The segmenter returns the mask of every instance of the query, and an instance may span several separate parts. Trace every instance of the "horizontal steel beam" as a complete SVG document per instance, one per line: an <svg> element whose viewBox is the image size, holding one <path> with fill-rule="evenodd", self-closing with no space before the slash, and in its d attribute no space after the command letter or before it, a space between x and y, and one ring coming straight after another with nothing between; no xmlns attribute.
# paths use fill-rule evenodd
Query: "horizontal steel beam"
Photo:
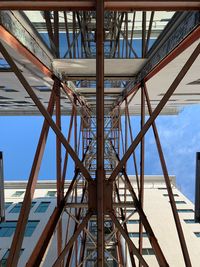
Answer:
<svg viewBox="0 0 200 267"><path fill-rule="evenodd" d="M200 7L200 1L198 0L187 1L173 0L166 1L162 0L158 1L159 0L135 0L137 1L129 0L124 1L114 0L105 0L105 10L121 10L125 11L140 10L161 10L168 11L177 10L198 10ZM72 0L56 0L58 1L53 0L39 1L38 0L34 1L27 1L29 0L19 1L8 0L0 2L0 9L23 10L70 10L68 11L75 10L73 11L82 10L96 10L96 1L94 0L70 1Z"/></svg>
<svg viewBox="0 0 200 267"><path fill-rule="evenodd" d="M121 202L117 203L113 203L113 208L124 208L122 207L129 208L134 208L134 202ZM88 208L88 203L67 203L65 207L66 208Z"/></svg>
<svg viewBox="0 0 200 267"><path fill-rule="evenodd" d="M133 88L143 80L147 81L155 75L161 70L169 63L179 55L192 44L192 43L200 38L200 12L191 12L187 13L183 20L177 25L169 36L167 32L164 33L168 38L162 37L162 43L157 49L155 46L155 54L152 50L152 57L150 54L150 58L143 68L139 73L132 83L129 84L129 85L123 93L124 96L131 93L131 89ZM172 24L175 24L174 20ZM171 25L172 28L175 25Z"/></svg>
<svg viewBox="0 0 200 267"><path fill-rule="evenodd" d="M39 34L34 28L23 12L17 11L0 11L0 39L8 45L8 46L14 50L13 56L20 62L19 54L27 58L31 62L38 66L41 71L48 76L52 76L51 69L51 64L53 59L53 55ZM24 60L22 63L24 64Z"/></svg>

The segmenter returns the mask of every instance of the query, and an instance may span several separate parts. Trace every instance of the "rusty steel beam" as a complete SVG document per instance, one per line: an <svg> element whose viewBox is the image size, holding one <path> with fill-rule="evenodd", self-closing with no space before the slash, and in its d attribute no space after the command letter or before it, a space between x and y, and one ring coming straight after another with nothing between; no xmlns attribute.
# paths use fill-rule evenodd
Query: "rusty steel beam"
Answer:
<svg viewBox="0 0 200 267"><path fill-rule="evenodd" d="M40 264L43 258L50 241L55 230L57 224L63 211L64 207L64 201L61 201L59 207L56 207L53 212L40 237L31 255L26 264L26 267L36 267L40 266Z"/></svg>
<svg viewBox="0 0 200 267"><path fill-rule="evenodd" d="M137 211L143 224L145 229L148 234L149 238L149 240L155 253L155 255L160 266L167 267L169 266L162 251L158 242L155 236L152 228L143 210L131 184L129 179L128 176L124 170L123 174L127 185L131 195L134 201L134 204Z"/></svg>
<svg viewBox="0 0 200 267"><path fill-rule="evenodd" d="M123 167L143 137L149 129L167 102L178 86L200 53L200 43L199 43L193 52L180 71L163 97L155 109L150 117L144 125L144 126L140 132L139 132L134 141L130 146L127 151L111 174L110 178L109 178L112 183L121 170L122 171Z"/></svg>
<svg viewBox="0 0 200 267"><path fill-rule="evenodd" d="M59 206L62 199L63 199L64 195L64 184L62 184L61 170L62 166L62 158L61 147L61 143L58 137L56 135L56 174L57 198L57 206ZM60 101L60 83L57 79L55 82L55 89L56 109L56 123L57 127L61 130L61 110ZM60 220L58 224L57 235L57 251L58 255L61 253L62 249L62 220ZM59 266L62 267L62 264Z"/></svg>
<svg viewBox="0 0 200 267"><path fill-rule="evenodd" d="M75 257L76 265L77 267L78 254L76 250L77 250L77 243L75 243L75 245L74 243L68 252L68 255L66 263L66 266L70 266L70 262L71 262L74 249L75 249ZM82 207L79 207L78 213L76 212L75 213L76 220L79 221L81 216L81 211ZM83 201L85 196L86 190L86 185L83 189L83 192L81 198L80 205ZM74 233L75 235L76 229L77 231L78 224L79 223L75 222L74 231L73 235ZM76 189L78 188L75 188L75 201L77 201L76 198ZM77 211L77 206L75 206L75 208Z"/></svg>
<svg viewBox="0 0 200 267"><path fill-rule="evenodd" d="M36 186L37 181L39 172L44 151L49 130L49 126L47 122L45 121L44 121L40 136L35 155L30 174L28 181L24 198L20 212L15 232L11 246L9 256L7 262L8 266L17 266L18 260L20 255L20 251L22 244L24 236L26 225L27 223L33 197ZM49 114L52 116L54 108L55 96L55 89L56 83L55 81L54 86L54 87L51 94L47 110L48 110Z"/></svg>
<svg viewBox="0 0 200 267"><path fill-rule="evenodd" d="M145 138L144 136L141 140L140 147L140 182L139 197L139 201L142 209L143 209L144 203L144 168L145 150ZM144 126L145 122L145 98L144 89L144 85L142 85L141 88L141 120L140 127L141 131ZM139 250L142 255L143 237L143 228L142 221L140 218L139 227ZM139 264L139 267L141 267L141 264ZM146 17L145 18L146 20Z"/></svg>
<svg viewBox="0 0 200 267"><path fill-rule="evenodd" d="M66 176L68 161L68 154L66 150L64 161L62 173L62 187L64 187L65 180ZM70 119L69 128L67 140L69 144L70 142L71 136L73 123L74 113L74 107L72 107L72 110Z"/></svg>
<svg viewBox="0 0 200 267"><path fill-rule="evenodd" d="M123 202L119 201L120 202L113 202L113 208L132 208L134 203L130 201ZM75 202L71 203L67 202L66 205L67 208L88 208L88 203L86 202L82 203L78 202Z"/></svg>
<svg viewBox="0 0 200 267"><path fill-rule="evenodd" d="M121 239L120 241L121 236L120 236L119 232L116 233L117 247L117 255L119 266L119 267L123 267L124 266L124 262L122 248ZM136 265L133 265L134 263L132 264L133 266L133 267Z"/></svg>
<svg viewBox="0 0 200 267"><path fill-rule="evenodd" d="M142 14L142 50L141 48L142 54L142 58L145 58L146 44L146 11L143 11Z"/></svg>
<svg viewBox="0 0 200 267"><path fill-rule="evenodd" d="M167 1L161 0L160 1L156 0L139 0L135 1L129 0L124 1L114 0L105 0L105 10L120 11L146 10L148 11L151 10L167 11L180 10L199 10L200 6L199 0L186 1L174 0ZM69 0L57 0L59 1L52 0L38 1L40 0L31 1L27 0L19 1L10 0L4 1L4 0L0 2L0 9L5 10L9 9L14 10L61 10L74 11L83 10L87 11L91 10L95 10L96 8L95 0L82 0L77 1L77 0L73 1Z"/></svg>
<svg viewBox="0 0 200 267"><path fill-rule="evenodd" d="M143 264L141 265L147 267L149 266L134 244L130 238L127 234L127 233L121 225L117 218L116 217L113 212L108 212L109 215L111 219L120 233L121 233L123 237L126 241L128 246L130 255L133 254L135 254L139 261L140 262Z"/></svg>
<svg viewBox="0 0 200 267"><path fill-rule="evenodd" d="M173 48L169 54L168 54L162 59L154 65L154 63L150 60L147 64L144 69L147 68L146 72L145 69L143 74L143 69L139 74L142 78L143 76L143 80L146 82L156 75L157 74L166 66L177 57L191 45L200 38L200 26L196 26L193 31L188 33L183 40L179 40L181 41ZM124 90L123 95L123 96L118 99L115 104L113 108L113 109L116 107L121 105L125 99L133 93L137 92L138 88L141 87L141 83L142 79L137 78L138 81L133 83L133 86L131 83L131 87ZM167 43L164 43L164 48L168 47ZM179 32L185 28L183 27L178 29ZM173 40L169 43L173 44ZM157 60L152 60L155 61Z"/></svg>
<svg viewBox="0 0 200 267"><path fill-rule="evenodd" d="M97 267L104 267L104 249L105 245L104 228L104 185L105 181L104 160L104 0L96 0L96 121L97 125L96 127L97 135L96 144L97 148L96 152L97 156L97 162L96 179L97 181L96 186L97 208Z"/></svg>
<svg viewBox="0 0 200 267"><path fill-rule="evenodd" d="M167 189L169 197L170 203L176 226L180 242L184 259L186 267L192 267L186 243L180 220L178 214L176 206L175 200L172 189L168 172L164 156L161 145L160 140L155 122L153 122L152 126L154 134L158 152L164 176ZM150 117L152 113L152 109L146 85L144 85L144 91L146 99L146 100Z"/></svg>
<svg viewBox="0 0 200 267"><path fill-rule="evenodd" d="M128 102L126 98L125 103L127 111L128 121L129 126L130 138L131 143L132 143L134 139L133 140L133 136L131 124L130 115L129 113ZM139 193L139 179L138 174L137 163L135 151L133 153L133 159L135 172L136 180L138 191Z"/></svg>
<svg viewBox="0 0 200 267"><path fill-rule="evenodd" d="M3 40L14 49L29 60L38 68L41 72L49 77L52 77L52 71L47 67L33 54L26 48L11 34L0 25L0 33L2 40Z"/></svg>
<svg viewBox="0 0 200 267"><path fill-rule="evenodd" d="M79 235L83 230L86 226L93 213L92 211L88 211L88 212L82 221L77 228L75 232L66 245L61 253L52 266L53 267L59 267L59 265L63 260L66 254L73 245L77 239Z"/></svg>
<svg viewBox="0 0 200 267"><path fill-rule="evenodd" d="M84 258L86 246L86 243L87 235L85 231L83 234L83 240L81 244L80 254L78 266L81 266L84 261Z"/></svg>
<svg viewBox="0 0 200 267"><path fill-rule="evenodd" d="M76 170L73 178L71 182L65 195L64 199L62 199L59 206L55 208L41 235L28 261L27 262L26 266L29 267L38 267L40 264L43 258L48 246L54 232L59 221L61 215L66 205L66 202L76 184L78 174L79 174L78 170Z"/></svg>
<svg viewBox="0 0 200 267"><path fill-rule="evenodd" d="M133 199L134 204L133 204L138 213L140 217L141 222L142 222L147 233L149 237L149 240L155 253L155 255L158 261L159 265L165 267L169 266L162 251L158 242L156 238L152 228L141 206L141 204L136 195L132 185L124 168L123 168L122 172L125 179L125 182L131 195ZM113 148L117 160L120 161L119 156L116 152L117 151Z"/></svg>
<svg viewBox="0 0 200 267"><path fill-rule="evenodd" d="M56 137L56 167L57 185L57 205L59 205L59 201L60 202L64 195L64 187L62 186L61 167L62 158L61 157L61 143L57 135ZM56 123L57 127L61 130L61 115L60 96L60 82L56 80L56 86L55 84L56 90Z"/></svg>
<svg viewBox="0 0 200 267"><path fill-rule="evenodd" d="M125 221L125 217L122 207L120 207L120 210L121 218L124 223L123 222L124 230L125 232L128 237L128 230L126 222L123 221ZM119 192L119 190L116 183L115 184L115 188L117 197L119 204L121 204ZM132 267L136 267L135 260L133 254L130 254L130 258L132 266ZM130 205L132 208L133 204L134 203L129 203L132 205ZM120 263L122 259L120 256ZM113 202L113 206L114 208L114 204ZM118 237L119 238L119 234ZM118 240L119 243L119 239ZM119 248L120 250L120 247Z"/></svg>
<svg viewBox="0 0 200 267"><path fill-rule="evenodd" d="M36 95L31 87L11 57L0 41L0 50L4 57L11 67L13 71L27 92L46 120L61 142L72 158L76 164L80 169L83 175L88 182L90 181L93 182L93 181L88 171L78 157L75 152L67 141L65 137L51 117L48 112L43 105Z"/></svg>
<svg viewBox="0 0 200 267"><path fill-rule="evenodd" d="M145 53L145 57L147 57L147 55L149 48L149 43L151 35L153 23L155 13L153 10L151 13L149 24L147 36L146 45Z"/></svg>

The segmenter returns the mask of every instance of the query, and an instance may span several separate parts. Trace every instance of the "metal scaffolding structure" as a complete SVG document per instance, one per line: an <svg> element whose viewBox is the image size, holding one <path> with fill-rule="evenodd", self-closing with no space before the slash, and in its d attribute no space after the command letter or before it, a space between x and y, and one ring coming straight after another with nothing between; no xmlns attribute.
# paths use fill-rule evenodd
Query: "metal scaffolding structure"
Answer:
<svg viewBox="0 0 200 267"><path fill-rule="evenodd" d="M44 258L53 235L56 231L58 256L52 266L83 266L88 260L93 261L94 266L106 266L106 255L110 255L113 260L113 266L125 266L122 250L122 237L126 242L132 266L149 266L142 255L143 241L143 229L145 229L159 265L168 266L167 257L163 252L143 209L144 195L144 170L145 136L148 130L152 127L175 222L184 260L187 267L191 266L190 258L175 203L164 155L162 149L155 121L158 116L199 55L200 51L200 1L113 1L109 0L85 1L14 1L8 0L0 2L0 31L4 40L0 42L0 52L23 87L44 119L23 202L9 254L7 266L16 267L18 262L27 222L49 131L53 130L56 136L56 168L57 190L57 205L38 241L28 261L27 266L39 266ZM15 34L15 25L9 28L4 14L5 10L16 10L22 15L19 10L40 10L44 20L43 24L33 26L45 28L49 39L49 49L53 59L96 59L96 75L67 77L66 73L59 73L53 70L49 58L40 52L39 47L33 52L30 42L24 43ZM191 17L190 30L186 27L180 38L176 36L165 51L161 44L152 57L150 42L155 14L158 10L171 11L188 11L188 21ZM147 82L168 64L197 41L197 44L177 75L156 107L152 108ZM43 104L26 78L6 45L10 45L34 65L37 70L52 80L53 84L47 109ZM135 77L105 76L105 59L148 59L150 54L150 59ZM140 219L139 228L139 243L137 248L128 235L127 225L128 215L126 208L132 208L134 213L138 213ZM140 94L140 106L141 120L139 133L135 136L132 129L129 106L130 100ZM69 111L71 115L68 136L62 131L61 118L62 114L61 103L63 96L68 99L70 106ZM142 12L140 56L134 47L135 19L137 10ZM74 176L65 195L64 186L69 156L73 159L75 165ZM137 191L133 187L127 173L127 162L133 156L133 166L137 182ZM119 182L123 183L125 191L131 195L133 201L122 200L119 193ZM60 31L65 33L67 44L67 49L61 58L60 41ZM89 88L96 87L96 91L92 93L79 93L73 89L73 84L78 88ZM119 94L106 92L107 83L111 87L122 88ZM66 226L62 225L62 213L68 213L68 222ZM69 235L70 220L74 223L73 235ZM140 146L139 168L135 151ZM182 12L178 12L173 18L178 20ZM151 12L147 25L147 10ZM62 231L62 227L66 227L66 237ZM65 149L65 157L62 159L62 149ZM125 121L123 129L122 124L123 115ZM149 118L144 117L148 110ZM125 108L121 108L124 103Z"/></svg>

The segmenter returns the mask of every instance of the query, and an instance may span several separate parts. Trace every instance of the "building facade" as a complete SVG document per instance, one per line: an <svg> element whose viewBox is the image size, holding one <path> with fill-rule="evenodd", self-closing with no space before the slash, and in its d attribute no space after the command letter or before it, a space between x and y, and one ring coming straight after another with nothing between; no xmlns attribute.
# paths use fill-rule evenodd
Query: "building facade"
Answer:
<svg viewBox="0 0 200 267"><path fill-rule="evenodd" d="M145 176L145 189L144 210L156 236L170 267L177 267L184 266L184 262L178 237L170 205L164 180L162 176ZM20 257L18 265L20 267L26 266L26 262L30 256L56 205L56 185L55 181L39 181L35 193L26 229ZM25 191L26 186L26 182L5 182L5 221L0 224L0 252L1 266L6 266L6 261L12 241ZM193 267L198 267L200 260L200 224L194 222L194 205L175 187L175 177L171 176L170 178L173 185L173 192L187 244ZM92 243L92 238L96 238L96 221L92 218L89 223L88 228L91 238L87 237L86 248L84 255L84 266L88 267L92 266L96 266L96 253ZM139 216L133 207L125 207L124 210L127 220L127 226L130 237L134 243L138 248L139 232ZM143 255L148 264L153 267L159 266L145 230L143 230ZM57 257L57 236L55 232L54 236L42 262L42 266L52 266ZM62 238L63 242L71 236L74 226L73 218L68 222L69 217L67 213L63 213L62 220ZM117 266L115 260L116 254L115 243L109 242L110 246L106 248L106 258L108 266ZM131 266L128 250L126 243L122 240L123 266ZM128 204L131 200L128 190L121 186L119 192L121 201L125 200ZM105 234L106 238L112 236L113 228L109 219L105 225ZM79 244L81 237L77 241L77 253L80 253ZM135 177L130 177L136 191ZM76 266L72 256L71 266ZM67 224L71 223L66 235ZM75 253L75 247L72 252Z"/></svg>

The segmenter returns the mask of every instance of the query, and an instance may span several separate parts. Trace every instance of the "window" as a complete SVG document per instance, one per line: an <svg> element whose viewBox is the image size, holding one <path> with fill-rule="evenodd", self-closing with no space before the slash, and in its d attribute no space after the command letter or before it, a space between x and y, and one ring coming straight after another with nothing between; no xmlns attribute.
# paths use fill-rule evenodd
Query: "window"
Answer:
<svg viewBox="0 0 200 267"><path fill-rule="evenodd" d="M10 206L11 206L13 202L5 202L5 209L6 209Z"/></svg>
<svg viewBox="0 0 200 267"><path fill-rule="evenodd" d="M177 212L180 213L184 213L195 212L191 209L177 209Z"/></svg>
<svg viewBox="0 0 200 267"><path fill-rule="evenodd" d="M18 222L15 221L8 221L0 223L0 237L8 237L12 236L14 232L16 227L16 223Z"/></svg>
<svg viewBox="0 0 200 267"><path fill-rule="evenodd" d="M174 197L179 197L179 195L177 194L173 194ZM163 194L163 196L170 196L167 194Z"/></svg>
<svg viewBox="0 0 200 267"><path fill-rule="evenodd" d="M0 223L0 237L11 237L14 233L16 228L17 222L18 221L8 221ZM25 231L25 235L26 237L30 237L33 233L39 222L40 221L28 221L26 227Z"/></svg>
<svg viewBox="0 0 200 267"><path fill-rule="evenodd" d="M48 191L46 196L50 197L54 197L56 195L56 191Z"/></svg>
<svg viewBox="0 0 200 267"><path fill-rule="evenodd" d="M125 211L128 213L132 213L136 211L135 209L129 209Z"/></svg>
<svg viewBox="0 0 200 267"><path fill-rule="evenodd" d="M194 234L198 237L200 237L200 232L194 232Z"/></svg>
<svg viewBox="0 0 200 267"><path fill-rule="evenodd" d="M38 85L40 86L32 86L32 87L41 92L51 92L51 88L47 87L49 86L42 85Z"/></svg>
<svg viewBox="0 0 200 267"><path fill-rule="evenodd" d="M37 208L36 207L35 213L43 213L47 211L45 210L47 210L49 205L50 205L51 202L41 202Z"/></svg>
<svg viewBox="0 0 200 267"><path fill-rule="evenodd" d="M9 212L10 213L19 213L21 209L22 203L23 202L20 202L16 204ZM32 202L31 207L32 208L35 204L37 202Z"/></svg>
<svg viewBox="0 0 200 267"><path fill-rule="evenodd" d="M33 233L37 226L39 222L40 221L28 221L25 232L25 236L28 237L32 236Z"/></svg>
<svg viewBox="0 0 200 267"><path fill-rule="evenodd" d="M10 211L9 213L19 213L22 205L22 203L17 203Z"/></svg>
<svg viewBox="0 0 200 267"><path fill-rule="evenodd" d="M176 204L186 204L186 202L184 201L175 201Z"/></svg>
<svg viewBox="0 0 200 267"><path fill-rule="evenodd" d="M139 224L139 220L129 220L128 219L127 224Z"/></svg>
<svg viewBox="0 0 200 267"><path fill-rule="evenodd" d="M151 248L143 248L142 250L142 254L145 255L154 255L154 250Z"/></svg>
<svg viewBox="0 0 200 267"><path fill-rule="evenodd" d="M8 63L7 63L5 59L1 58L0 59L0 69L9 69L10 67Z"/></svg>
<svg viewBox="0 0 200 267"><path fill-rule="evenodd" d="M0 262L1 266L2 267L6 267L6 263L8 258L9 252L11 250L8 249L4 255ZM20 252L20 257L21 255L24 250L25 249L21 249Z"/></svg>
<svg viewBox="0 0 200 267"><path fill-rule="evenodd" d="M184 220L187 224L191 224L196 223L194 219L184 219Z"/></svg>
<svg viewBox="0 0 200 267"><path fill-rule="evenodd" d="M19 197L25 192L23 191L17 191L11 196L14 197Z"/></svg>
<svg viewBox="0 0 200 267"><path fill-rule="evenodd" d="M139 238L139 232L129 232L129 237L134 238ZM142 235L144 237L148 237L147 233L145 232L143 232Z"/></svg>
<svg viewBox="0 0 200 267"><path fill-rule="evenodd" d="M158 190L166 190L166 187L159 187Z"/></svg>

